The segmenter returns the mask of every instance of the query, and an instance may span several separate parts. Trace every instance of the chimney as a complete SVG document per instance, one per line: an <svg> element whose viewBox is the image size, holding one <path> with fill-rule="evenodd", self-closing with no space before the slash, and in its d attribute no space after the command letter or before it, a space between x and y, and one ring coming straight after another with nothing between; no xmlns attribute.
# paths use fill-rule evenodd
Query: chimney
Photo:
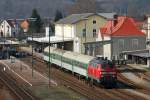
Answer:
<svg viewBox="0 0 150 100"><path fill-rule="evenodd" d="M118 15L114 15L114 19L113 24L114 28L118 23Z"/></svg>

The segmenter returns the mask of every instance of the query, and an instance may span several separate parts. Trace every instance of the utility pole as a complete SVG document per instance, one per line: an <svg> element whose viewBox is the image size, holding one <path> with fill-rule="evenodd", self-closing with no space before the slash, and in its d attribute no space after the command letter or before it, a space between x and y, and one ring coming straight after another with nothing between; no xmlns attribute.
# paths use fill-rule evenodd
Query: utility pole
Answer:
<svg viewBox="0 0 150 100"><path fill-rule="evenodd" d="M34 74L33 66L34 68L33 63L34 59L33 58L33 43L34 45L33 40L33 29L31 29L32 42L32 79L33 77L33 72ZM37 18L28 18L28 20L33 22L37 20Z"/></svg>
<svg viewBox="0 0 150 100"><path fill-rule="evenodd" d="M51 78L50 74L51 62L51 55L50 51L51 53L50 49L50 45L51 47L50 40L51 42L50 38L51 34L50 36L51 32L50 23L49 21L49 36L48 34L49 38L49 61L48 65L49 71L49 88L51 84L50 76Z"/></svg>

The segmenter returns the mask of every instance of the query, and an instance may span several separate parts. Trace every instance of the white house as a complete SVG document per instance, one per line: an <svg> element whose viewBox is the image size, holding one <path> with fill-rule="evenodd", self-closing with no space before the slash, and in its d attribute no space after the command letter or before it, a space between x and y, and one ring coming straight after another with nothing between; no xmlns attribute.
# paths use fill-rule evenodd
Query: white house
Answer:
<svg viewBox="0 0 150 100"><path fill-rule="evenodd" d="M1 22L0 27L0 37L10 37L15 36L18 29L16 22L11 20L5 20Z"/></svg>
<svg viewBox="0 0 150 100"><path fill-rule="evenodd" d="M147 30L147 39L150 40L150 14L147 14L147 24L146 22Z"/></svg>

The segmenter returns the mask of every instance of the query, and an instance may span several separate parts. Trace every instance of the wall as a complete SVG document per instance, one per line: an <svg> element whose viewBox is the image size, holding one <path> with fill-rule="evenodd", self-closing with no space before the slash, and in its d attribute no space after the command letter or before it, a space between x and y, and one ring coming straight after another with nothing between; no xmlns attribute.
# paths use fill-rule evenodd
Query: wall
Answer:
<svg viewBox="0 0 150 100"><path fill-rule="evenodd" d="M111 53L112 55L111 48L111 44L105 44L103 47L103 56L109 58L107 59L111 60Z"/></svg>
<svg viewBox="0 0 150 100"><path fill-rule="evenodd" d="M139 50L146 49L146 37L144 36L134 36L130 37L112 37L112 52L111 50L112 54L112 58L114 55L117 60L117 55L119 58L119 54L123 51L128 51ZM138 39L138 47L136 48L135 49L132 45L132 39ZM123 48L119 47L119 43L118 45L119 41L118 43L119 39L123 39L124 41L124 47Z"/></svg>
<svg viewBox="0 0 150 100"><path fill-rule="evenodd" d="M55 27L55 35L58 36L63 37L74 38L74 34L75 30L74 29L74 25L68 24L56 24Z"/></svg>
<svg viewBox="0 0 150 100"><path fill-rule="evenodd" d="M96 29L96 32L98 35L100 27L104 26L106 22L106 18L105 20L104 18L100 16L94 15L95 16L91 16L86 19L81 21L77 23L76 24L76 29L75 27L76 31L76 35L75 33L76 37L80 38L79 39L80 43L79 43L81 47L79 47L79 51L82 53L86 52L85 51L85 49L83 43L90 42L95 42L97 37L98 36L94 37L93 36L93 29ZM82 37L83 29L85 29L86 27L86 38L84 37ZM93 24L93 20L97 21L96 22L96 24Z"/></svg>

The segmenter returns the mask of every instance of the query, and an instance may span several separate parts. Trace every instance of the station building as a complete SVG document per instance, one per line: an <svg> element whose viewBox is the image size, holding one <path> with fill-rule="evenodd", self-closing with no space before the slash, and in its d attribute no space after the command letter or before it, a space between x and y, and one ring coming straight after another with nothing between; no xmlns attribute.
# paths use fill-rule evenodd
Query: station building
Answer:
<svg viewBox="0 0 150 100"><path fill-rule="evenodd" d="M55 35L57 36L64 37L68 37L73 39L73 51L76 52L84 54L85 52L85 48L84 43L88 42L92 42L96 41L97 33L98 32L100 27L104 26L107 21L109 18L113 18L115 14L116 13L85 13L81 14L73 14L65 18L60 20L61 21L56 22L55 27Z"/></svg>
<svg viewBox="0 0 150 100"><path fill-rule="evenodd" d="M58 48L62 48L63 46L63 49L75 52L85 54L86 52L85 48L86 49L84 44L88 42L95 42L97 37L97 33L99 32L99 28L104 26L108 20L114 18L114 15L116 15L116 13L85 13L81 14L73 14L62 19L55 23L55 35L50 37L51 43L52 44L56 47ZM49 40L47 35L47 37L39 38L35 38L33 39L35 42L48 43ZM31 38L28 40L32 40Z"/></svg>

